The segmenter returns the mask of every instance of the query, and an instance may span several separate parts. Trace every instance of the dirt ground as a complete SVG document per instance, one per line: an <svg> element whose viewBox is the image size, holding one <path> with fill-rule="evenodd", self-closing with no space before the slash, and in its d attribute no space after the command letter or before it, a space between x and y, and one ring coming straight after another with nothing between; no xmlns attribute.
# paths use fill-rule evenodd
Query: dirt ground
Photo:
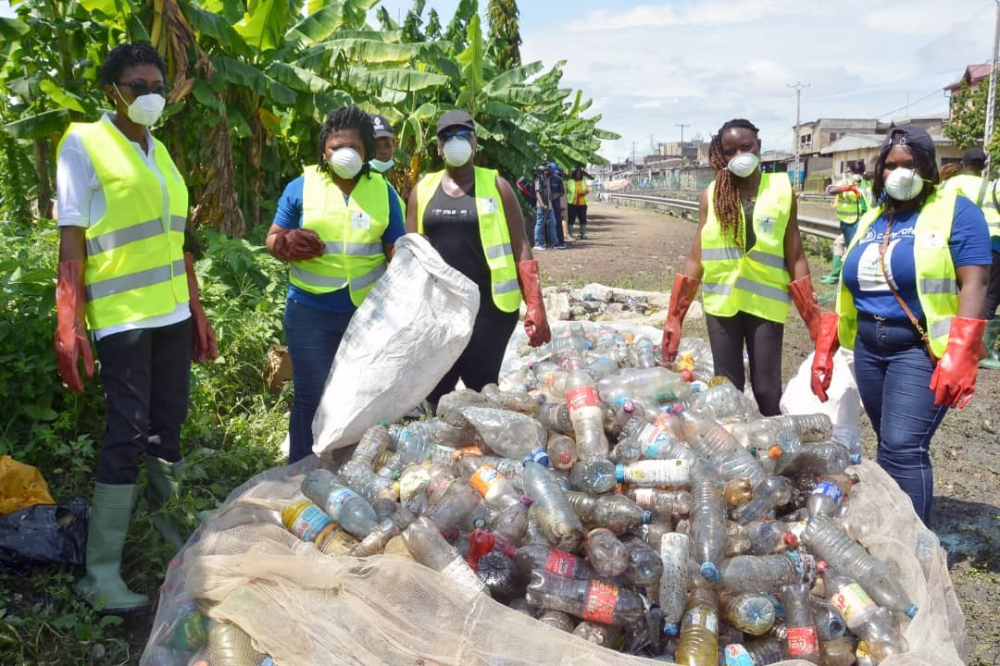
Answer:
<svg viewBox="0 0 1000 666"><path fill-rule="evenodd" d="M950 573L966 618L968 665L973 666L1000 665L1000 512L997 499L1000 482L1000 371L979 371L976 396L966 409L949 412L938 430L930 447L935 473L935 495L930 527L935 531L948 554ZM660 212L595 203L589 207L588 239L567 242L570 249L537 252L543 285L600 283L623 288L669 291L676 271L683 266L695 229L694 222ZM805 327L793 311L785 330L785 353L782 373L787 382L812 349ZM818 278L830 268L822 244L807 242L812 273ZM868 420L864 416L861 429L867 457L874 458L876 442ZM684 334L706 337L704 319L685 322ZM818 298L830 309L833 289L816 282Z"/></svg>

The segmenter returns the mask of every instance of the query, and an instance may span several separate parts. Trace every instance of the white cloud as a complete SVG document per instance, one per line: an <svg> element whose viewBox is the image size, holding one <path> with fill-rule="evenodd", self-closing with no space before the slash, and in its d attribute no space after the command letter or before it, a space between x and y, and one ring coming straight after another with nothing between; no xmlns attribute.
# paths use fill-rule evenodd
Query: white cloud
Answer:
<svg viewBox="0 0 1000 666"><path fill-rule="evenodd" d="M647 100L635 103L632 106L633 109L659 108L663 105L663 100L657 99L652 100Z"/></svg>
<svg viewBox="0 0 1000 666"><path fill-rule="evenodd" d="M764 2L738 1L724 2L694 2L672 5L639 5L625 12L604 9L595 11L580 20L570 23L566 29L571 31L616 30L632 28L655 28L743 23L771 16L796 14L804 12L803 3L790 0L768 0Z"/></svg>

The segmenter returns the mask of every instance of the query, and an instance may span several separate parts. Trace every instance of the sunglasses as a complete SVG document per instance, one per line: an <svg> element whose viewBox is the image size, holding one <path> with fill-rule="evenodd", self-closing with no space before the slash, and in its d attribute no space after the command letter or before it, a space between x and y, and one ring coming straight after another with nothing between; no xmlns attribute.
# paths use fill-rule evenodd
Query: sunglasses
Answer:
<svg viewBox="0 0 1000 666"><path fill-rule="evenodd" d="M469 141L475 136L473 130L463 129L461 130L447 131L443 131L439 134L439 138L444 142L446 142L452 138L455 137Z"/></svg>
<svg viewBox="0 0 1000 666"><path fill-rule="evenodd" d="M144 82L119 82L115 85L128 87L132 91L133 97L137 98L149 94L157 94L166 97L169 92L169 87L162 83L158 83L151 86Z"/></svg>

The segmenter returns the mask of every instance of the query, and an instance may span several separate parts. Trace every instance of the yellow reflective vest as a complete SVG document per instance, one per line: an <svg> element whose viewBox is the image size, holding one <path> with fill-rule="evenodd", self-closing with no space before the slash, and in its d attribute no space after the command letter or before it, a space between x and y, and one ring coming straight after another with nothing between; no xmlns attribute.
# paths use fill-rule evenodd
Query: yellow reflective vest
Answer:
<svg viewBox="0 0 1000 666"><path fill-rule="evenodd" d="M103 217L90 223L86 231L86 315L89 328L93 330L126 324L170 313L190 299L183 255L184 234L188 209L188 190L166 148L159 140L152 138L153 157L163 180L148 167L129 140L109 122L100 121L91 123L72 123L65 136L75 133L80 137L93 165L107 203Z"/></svg>
<svg viewBox="0 0 1000 666"><path fill-rule="evenodd" d="M588 206L588 199L589 187L585 180L577 181L571 179L566 181L565 180L567 195L567 203L571 205ZM580 197L580 203L577 203L577 186L578 182L582 193Z"/></svg>
<svg viewBox="0 0 1000 666"><path fill-rule="evenodd" d="M852 191L842 192L837 194L836 203L836 215L839 222L850 225L857 223L863 214L868 210L869 206L864 193L864 181L856 183L852 180L845 179L839 183L842 186L856 185L862 191L862 195L860 196Z"/></svg>
<svg viewBox="0 0 1000 666"><path fill-rule="evenodd" d="M948 179L942 183L939 189L946 191L954 191L965 196L978 205L983 211L989 227L991 238L1000 238L1000 213L997 208L997 186L1000 181L986 182L984 188L984 178L968 174L962 174Z"/></svg>
<svg viewBox="0 0 1000 666"><path fill-rule="evenodd" d="M724 233L714 210L715 180L708 187L708 211L701 237L701 261L703 272L702 287L705 311L715 316L727 317L743 312L782 324L787 316L791 302L787 285L790 280L785 264L784 239L790 216L792 201L791 185L787 173L762 173L752 222L756 237L755 245L746 253L740 248L746 244L746 230L742 207L740 213L744 235L741 245Z"/></svg>
<svg viewBox="0 0 1000 666"><path fill-rule="evenodd" d="M952 319L958 311L959 287L949 245L957 193L949 190L938 190L927 199L920 211L914 229L914 258L918 298L925 317L932 350L939 359L946 350ZM847 349L853 349L857 332L857 312L852 294L844 284L842 275L837 301L837 312L840 318L838 333L840 344ZM868 212L862 219L857 232L845 256L855 247L871 226L883 213L884 207L879 207Z"/></svg>
<svg viewBox="0 0 1000 666"><path fill-rule="evenodd" d="M382 244L382 237L389 224L389 194L386 182L380 175L373 173L358 179L346 203L342 192L329 175L313 165L304 171L302 227L315 230L325 246L323 255L314 259L291 262L290 280L293 284L309 292L318 294L329 293L347 287L353 304L359 306L376 281L386 272L387 264Z"/></svg>
<svg viewBox="0 0 1000 666"><path fill-rule="evenodd" d="M515 261L502 200L497 185L498 173L494 170L475 166L475 196L481 241L491 276L493 301L498 309L505 312L515 312L520 308L521 297ZM440 171L428 174L417 183L417 232L424 234L423 220L426 209L440 185L445 172Z"/></svg>

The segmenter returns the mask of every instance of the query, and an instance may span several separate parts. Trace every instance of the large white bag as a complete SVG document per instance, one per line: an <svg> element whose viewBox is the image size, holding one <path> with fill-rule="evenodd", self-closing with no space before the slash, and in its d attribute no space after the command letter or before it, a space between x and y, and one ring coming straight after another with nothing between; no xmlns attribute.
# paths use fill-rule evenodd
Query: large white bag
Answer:
<svg viewBox="0 0 1000 666"><path fill-rule="evenodd" d="M843 430L852 429L856 431L859 424L861 409L860 398L856 381L853 371L853 355L850 351L840 348L834 355L833 373L827 394L828 402L821 402L813 393L811 387L811 369L814 353L808 356L788 384L779 402L779 407L782 414L827 414L836 428Z"/></svg>
<svg viewBox="0 0 1000 666"><path fill-rule="evenodd" d="M423 237L417 234L408 234L397 241L395 253L386 273L373 288L352 318L330 370L321 402L313 420L314 452L318 455L356 443L367 429L381 421L394 422L418 406L459 357L470 339L480 300L477 286L460 272L449 266Z"/></svg>

